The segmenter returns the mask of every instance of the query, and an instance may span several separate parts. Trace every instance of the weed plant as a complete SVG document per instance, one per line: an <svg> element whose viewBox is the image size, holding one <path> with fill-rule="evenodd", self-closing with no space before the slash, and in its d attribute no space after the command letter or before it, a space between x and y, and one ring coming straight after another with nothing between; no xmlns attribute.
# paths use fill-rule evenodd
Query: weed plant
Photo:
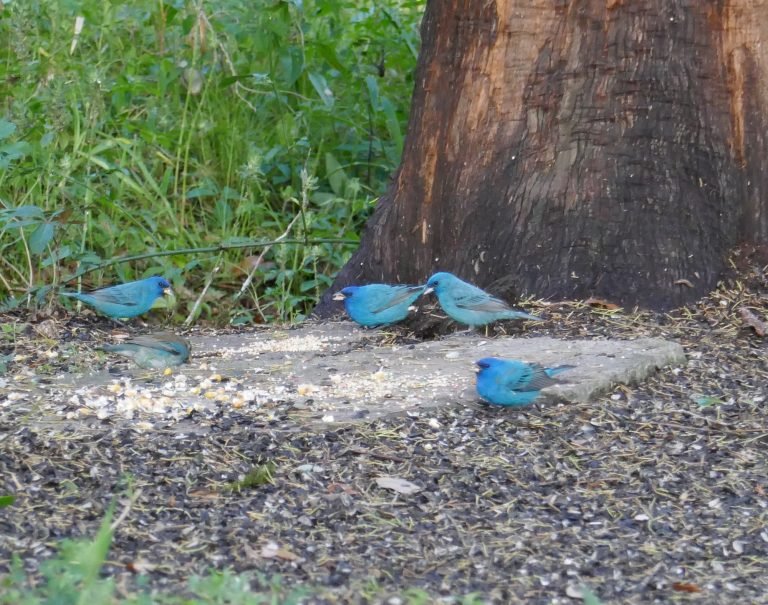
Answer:
<svg viewBox="0 0 768 605"><path fill-rule="evenodd" d="M400 159L417 52L422 0L133 0L3 0L0 16L0 81L2 85L0 124L0 298L7 306L56 302L51 286L92 287L161 273L171 280L179 296L175 316L224 323L298 319L305 315L355 247L360 230ZM199 305L195 301L207 280L211 283ZM259 245L282 236L284 240L270 247Z"/></svg>

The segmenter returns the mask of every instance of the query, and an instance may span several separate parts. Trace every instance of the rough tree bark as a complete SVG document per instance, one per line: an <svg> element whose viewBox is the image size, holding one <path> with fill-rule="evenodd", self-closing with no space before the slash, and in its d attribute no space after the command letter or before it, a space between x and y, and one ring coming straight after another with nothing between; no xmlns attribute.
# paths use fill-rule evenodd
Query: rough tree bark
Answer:
<svg viewBox="0 0 768 605"><path fill-rule="evenodd" d="M622 304L664 309L688 302L712 290L723 270L730 249L741 242L768 243L768 151L766 141L768 110L768 43L768 0L429 0L422 26L422 45L402 166L369 222L359 248L318 307L320 315L331 310L329 293L351 283L384 282L422 283L435 270L449 270L482 286L511 277L520 293L556 298L603 297Z"/></svg>

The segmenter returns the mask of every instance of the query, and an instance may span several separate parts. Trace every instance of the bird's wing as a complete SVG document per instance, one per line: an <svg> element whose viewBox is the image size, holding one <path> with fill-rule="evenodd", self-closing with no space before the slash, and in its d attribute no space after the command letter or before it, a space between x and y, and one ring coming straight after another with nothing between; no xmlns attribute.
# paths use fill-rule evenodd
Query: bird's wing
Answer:
<svg viewBox="0 0 768 605"><path fill-rule="evenodd" d="M423 286L403 286L401 287L393 288L391 296L370 311L375 314L383 312L392 307L402 303L414 296L417 292L421 292L424 288Z"/></svg>
<svg viewBox="0 0 768 605"><path fill-rule="evenodd" d="M519 375L517 387L510 385L512 389L523 391L537 391L557 383L557 381L547 375L544 367L536 363L531 363L526 366Z"/></svg>
<svg viewBox="0 0 768 605"><path fill-rule="evenodd" d="M96 290L88 294L101 302L121 305L126 306L137 306L142 298L142 294L135 284L122 284Z"/></svg>
<svg viewBox="0 0 768 605"><path fill-rule="evenodd" d="M478 292L468 292L455 297L455 303L458 307L469 310L486 312L491 313L500 313L510 311L510 307L504 302L484 292L480 291Z"/></svg>

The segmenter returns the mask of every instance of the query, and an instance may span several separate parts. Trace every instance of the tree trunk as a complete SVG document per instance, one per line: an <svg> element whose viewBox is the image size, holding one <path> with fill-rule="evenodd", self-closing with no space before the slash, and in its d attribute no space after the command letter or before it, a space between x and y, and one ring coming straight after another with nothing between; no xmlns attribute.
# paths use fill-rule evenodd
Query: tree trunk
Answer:
<svg viewBox="0 0 768 605"><path fill-rule="evenodd" d="M768 7L767 0L429 0L422 26L422 43L407 139L401 164L390 190L380 201L357 252L339 274L330 292L352 283L384 282L421 283L435 270L448 270L484 288L501 279L515 281L518 292L549 298L602 297L621 304L663 309L690 302L712 290L724 269L729 250L741 242L768 243L768 73ZM330 291L317 308L320 314L329 312Z"/></svg>

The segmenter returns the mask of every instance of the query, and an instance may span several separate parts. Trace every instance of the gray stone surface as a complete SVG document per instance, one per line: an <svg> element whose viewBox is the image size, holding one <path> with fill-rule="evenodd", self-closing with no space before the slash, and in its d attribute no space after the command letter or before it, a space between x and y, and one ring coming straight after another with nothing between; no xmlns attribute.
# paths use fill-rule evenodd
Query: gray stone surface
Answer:
<svg viewBox="0 0 768 605"><path fill-rule="evenodd" d="M515 358L550 365L567 363L578 366L559 377L566 382L547 389L542 399L588 403L618 383L638 383L661 366L685 364L683 349L678 343L649 338L633 340L560 340L544 337L522 339L510 337L487 338L474 333L455 334L444 339L410 345L392 344L385 332L364 330L349 322L310 324L295 329L275 329L259 333L192 338L193 352L192 362L166 377L132 367L117 379L105 370L88 375L65 376L54 385L56 401L67 403L58 413L70 419L93 416L102 419L115 416L145 422L150 429L154 418L179 422L189 419L193 410L207 413L220 409L253 415L255 421L267 421L289 407L291 419L299 424L336 423L406 412L425 412L434 407L455 404L474 405L478 400L474 390L474 360L488 356Z"/></svg>

